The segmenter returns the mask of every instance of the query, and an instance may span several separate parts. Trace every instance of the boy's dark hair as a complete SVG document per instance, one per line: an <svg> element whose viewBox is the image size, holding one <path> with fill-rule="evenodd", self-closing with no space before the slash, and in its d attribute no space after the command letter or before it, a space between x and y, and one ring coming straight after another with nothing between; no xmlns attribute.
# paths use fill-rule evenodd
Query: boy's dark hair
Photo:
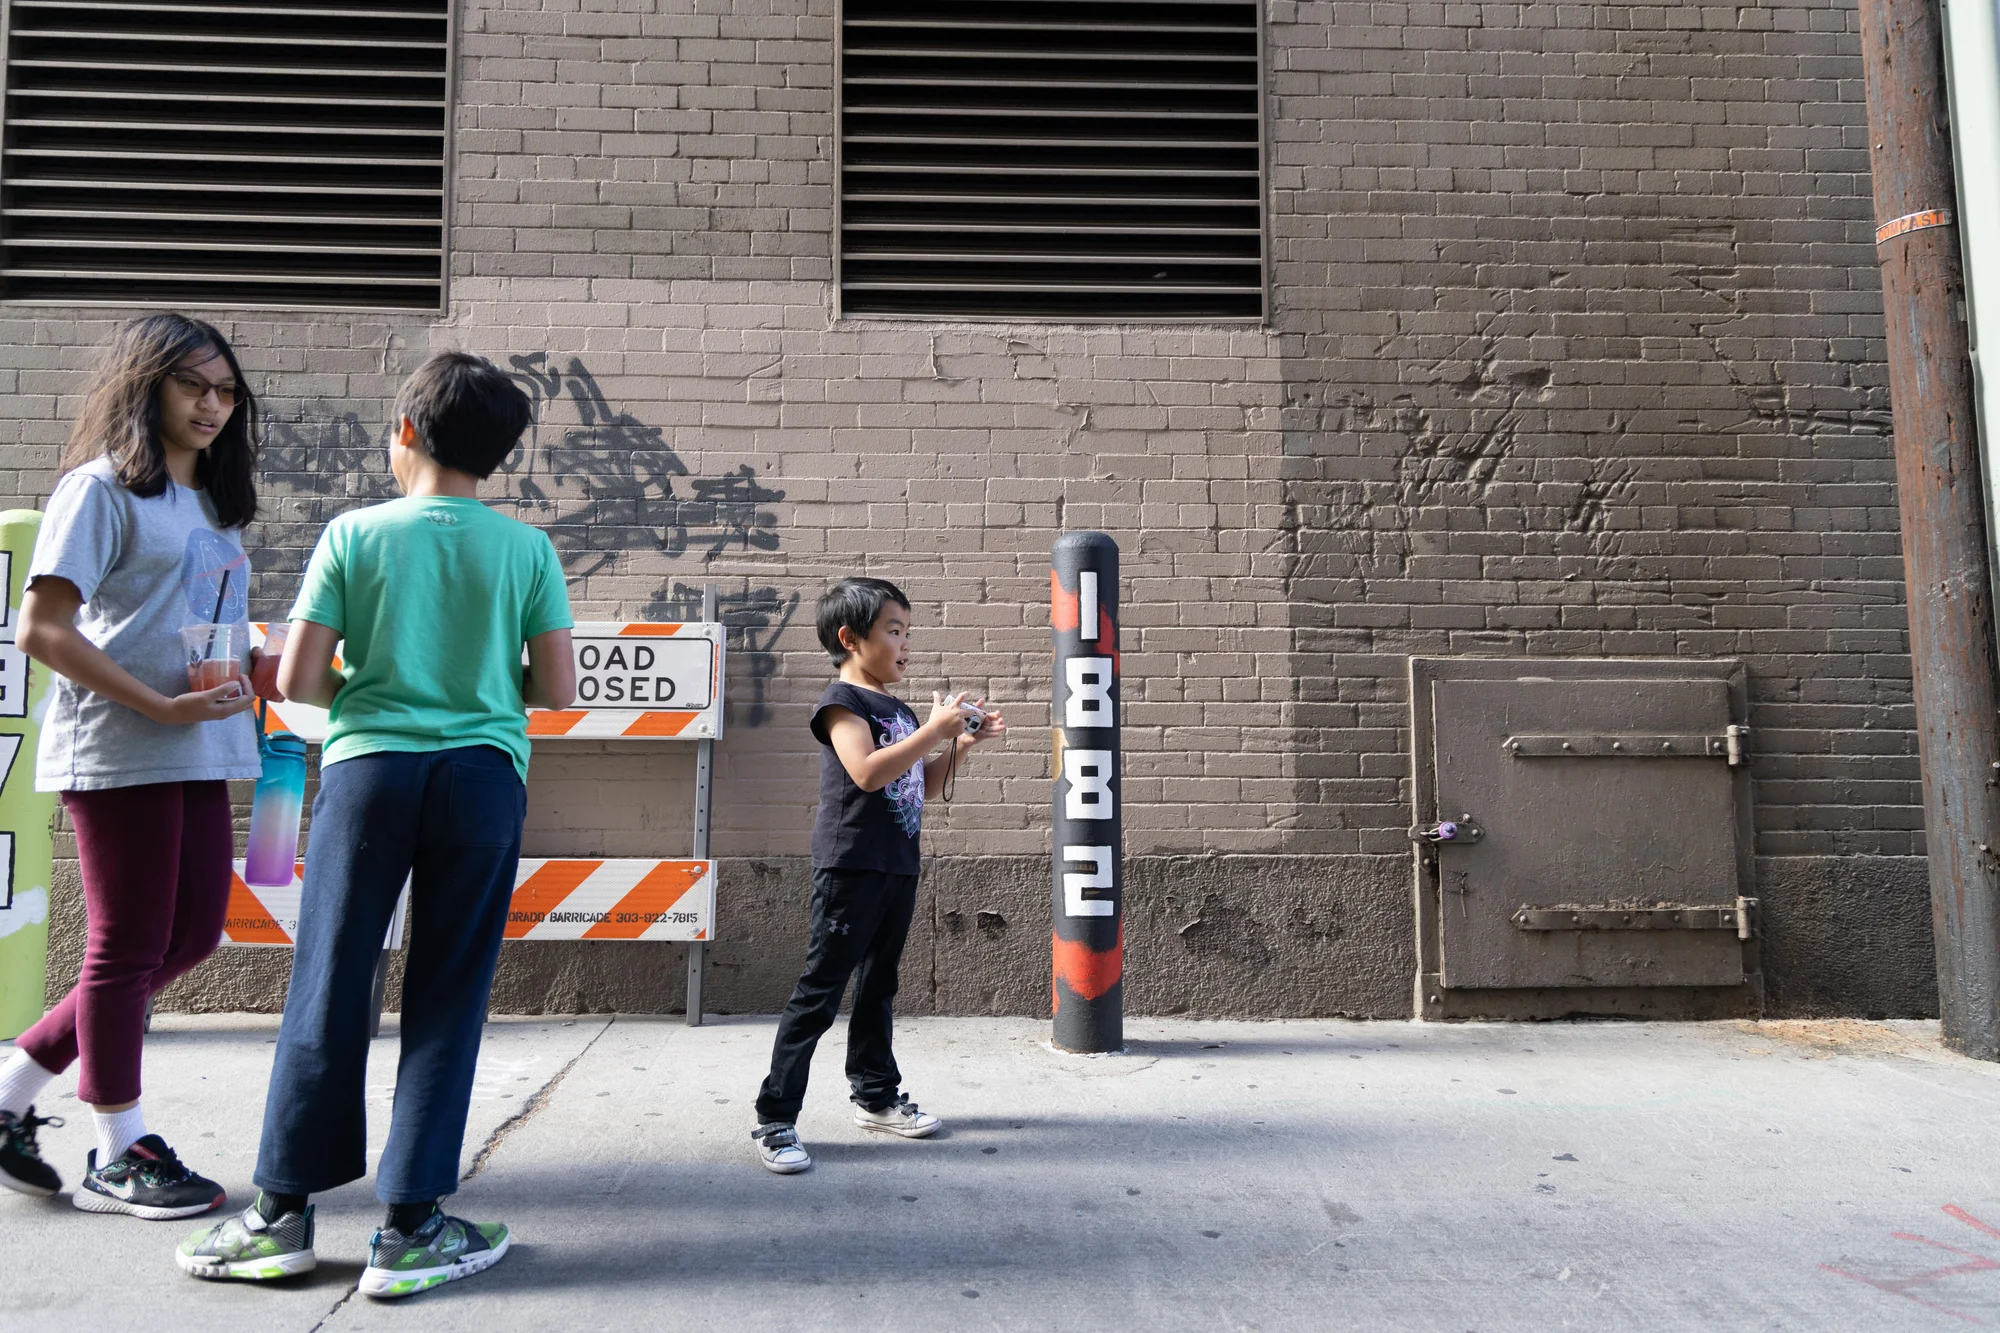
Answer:
<svg viewBox="0 0 2000 1333"><path fill-rule="evenodd" d="M850 654L840 641L839 632L843 627L852 630L857 637L867 637L887 602L893 602L910 611L910 602L897 586L885 580L864 577L842 579L820 598L816 612L818 638L836 664L842 664Z"/></svg>
<svg viewBox="0 0 2000 1333"><path fill-rule="evenodd" d="M532 408L526 393L503 371L483 357L459 350L431 355L401 386L395 404L395 416L411 420L423 451L441 465L484 480L507 458L532 420Z"/></svg>

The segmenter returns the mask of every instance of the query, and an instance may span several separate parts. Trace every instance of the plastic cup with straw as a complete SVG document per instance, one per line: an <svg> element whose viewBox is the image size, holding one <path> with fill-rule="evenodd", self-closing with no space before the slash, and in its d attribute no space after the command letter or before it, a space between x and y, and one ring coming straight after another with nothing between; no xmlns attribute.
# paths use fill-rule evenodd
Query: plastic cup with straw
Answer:
<svg viewBox="0 0 2000 1333"><path fill-rule="evenodd" d="M222 574L220 590L209 623L188 626L181 631L186 652L189 685L191 690L204 691L216 689L236 678L241 673L241 662L246 644L243 626L219 624L222 609L226 600L231 571L225 568Z"/></svg>

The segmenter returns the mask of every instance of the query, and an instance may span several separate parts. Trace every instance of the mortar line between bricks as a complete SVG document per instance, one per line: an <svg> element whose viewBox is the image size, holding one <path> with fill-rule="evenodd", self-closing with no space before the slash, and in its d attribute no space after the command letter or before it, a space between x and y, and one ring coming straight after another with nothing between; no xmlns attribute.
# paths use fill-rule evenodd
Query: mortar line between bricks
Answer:
<svg viewBox="0 0 2000 1333"><path fill-rule="evenodd" d="M470 1167L461 1179L462 1184L476 1177L507 1137L544 1108L569 1073L616 1021L614 1014L588 1042L531 1097L522 1109L496 1127L476 1155Z"/></svg>

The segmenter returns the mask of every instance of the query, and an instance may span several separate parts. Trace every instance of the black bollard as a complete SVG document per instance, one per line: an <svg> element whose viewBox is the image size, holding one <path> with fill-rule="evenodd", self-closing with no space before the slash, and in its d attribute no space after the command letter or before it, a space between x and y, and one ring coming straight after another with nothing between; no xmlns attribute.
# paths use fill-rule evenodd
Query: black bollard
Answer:
<svg viewBox="0 0 2000 1333"><path fill-rule="evenodd" d="M1060 536L1052 551L1051 616L1054 653L1051 715L1054 749L1053 843L1054 847L1053 1042L1058 1049L1084 1054L1122 1049L1122 844L1118 622L1119 554L1115 540L1100 531Z"/></svg>

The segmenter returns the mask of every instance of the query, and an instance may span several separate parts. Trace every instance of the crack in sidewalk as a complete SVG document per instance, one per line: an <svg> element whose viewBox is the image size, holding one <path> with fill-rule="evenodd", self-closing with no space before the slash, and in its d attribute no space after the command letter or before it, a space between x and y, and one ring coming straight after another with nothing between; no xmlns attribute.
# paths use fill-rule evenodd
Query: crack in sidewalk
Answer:
<svg viewBox="0 0 2000 1333"><path fill-rule="evenodd" d="M461 1184L475 1178L510 1135L540 1112L548 1103L567 1076L617 1021L614 1016L604 1023L603 1027L529 1099L522 1109L495 1128L475 1156L470 1167L461 1178Z"/></svg>
<svg viewBox="0 0 2000 1333"><path fill-rule="evenodd" d="M350 1288L321 1319L312 1326L308 1333L320 1333L337 1315L340 1309L344 1308L359 1292L358 1288Z"/></svg>
<svg viewBox="0 0 2000 1333"><path fill-rule="evenodd" d="M472 1179L480 1172L507 1137L542 1110L546 1106L566 1077L616 1021L614 1016L605 1022L598 1032L538 1090L529 1099L521 1109L494 1129L475 1156L470 1167L461 1179L461 1184ZM360 1294L356 1286L347 1290L341 1297L311 1328L307 1333L322 1333L351 1301Z"/></svg>

